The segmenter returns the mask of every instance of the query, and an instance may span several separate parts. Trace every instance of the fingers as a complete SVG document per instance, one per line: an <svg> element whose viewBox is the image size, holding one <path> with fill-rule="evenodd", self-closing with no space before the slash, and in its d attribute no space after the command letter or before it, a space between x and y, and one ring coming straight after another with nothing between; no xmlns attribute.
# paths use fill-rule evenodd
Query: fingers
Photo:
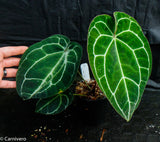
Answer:
<svg viewBox="0 0 160 142"><path fill-rule="evenodd" d="M16 77L16 74L18 70L19 69L10 68L6 69L7 73L8 74L4 77Z"/></svg>
<svg viewBox="0 0 160 142"><path fill-rule="evenodd" d="M4 47L0 48L0 52L2 53L4 58L12 56L19 55L23 54L28 48L27 46L6 46L8 47Z"/></svg>
<svg viewBox="0 0 160 142"><path fill-rule="evenodd" d="M0 83L0 88L16 88L16 81L15 81L1 80ZM16 77L16 74L18 69L12 69L8 68L10 69L6 69L7 73L6 77Z"/></svg>
<svg viewBox="0 0 160 142"><path fill-rule="evenodd" d="M23 54L28 48L27 46L6 46L8 47L4 47L0 48L0 88L16 88L16 81L12 81L2 80L3 76L3 67L7 67L18 66L19 64L20 58L13 58L9 56L14 56ZM18 69L10 68L8 68L6 69L7 73L6 77L16 77L16 74ZM9 57L11 58L6 58Z"/></svg>
<svg viewBox="0 0 160 142"><path fill-rule="evenodd" d="M4 59L3 64L4 67L9 67L18 66L20 61L20 58L11 58L13 57Z"/></svg>
<svg viewBox="0 0 160 142"><path fill-rule="evenodd" d="M3 66L0 66L0 82L2 80L4 72L3 71Z"/></svg>
<svg viewBox="0 0 160 142"><path fill-rule="evenodd" d="M16 81L12 81L2 80L0 82L0 88L16 88Z"/></svg>
<svg viewBox="0 0 160 142"><path fill-rule="evenodd" d="M2 80L3 76L3 54L2 56L0 52L0 82Z"/></svg>

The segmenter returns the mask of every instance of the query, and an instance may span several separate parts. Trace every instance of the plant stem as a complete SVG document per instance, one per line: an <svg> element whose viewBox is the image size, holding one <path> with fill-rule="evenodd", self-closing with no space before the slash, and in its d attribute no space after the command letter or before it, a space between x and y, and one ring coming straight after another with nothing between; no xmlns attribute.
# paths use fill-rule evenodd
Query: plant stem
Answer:
<svg viewBox="0 0 160 142"><path fill-rule="evenodd" d="M79 96L88 97L87 95L81 94L72 94L75 96Z"/></svg>

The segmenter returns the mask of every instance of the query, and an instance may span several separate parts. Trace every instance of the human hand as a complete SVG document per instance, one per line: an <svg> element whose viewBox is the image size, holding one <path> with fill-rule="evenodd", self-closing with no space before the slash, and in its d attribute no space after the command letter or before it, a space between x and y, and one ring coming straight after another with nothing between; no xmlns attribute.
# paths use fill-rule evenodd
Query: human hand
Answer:
<svg viewBox="0 0 160 142"><path fill-rule="evenodd" d="M12 68L6 68L9 67L18 66L19 64L20 58L12 57L10 56L20 55L24 53L28 47L26 46L8 46L6 47L1 47L0 50L0 88L16 88L16 81L13 81L3 80L3 77L11 78L9 77L16 77L16 74L18 69ZM5 69L7 74L6 75L5 77L4 75L4 67Z"/></svg>

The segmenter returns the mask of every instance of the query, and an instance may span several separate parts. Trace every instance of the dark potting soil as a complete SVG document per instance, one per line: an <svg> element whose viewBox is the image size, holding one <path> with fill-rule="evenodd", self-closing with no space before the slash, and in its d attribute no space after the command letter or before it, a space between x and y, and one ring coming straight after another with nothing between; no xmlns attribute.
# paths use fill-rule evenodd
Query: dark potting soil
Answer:
<svg viewBox="0 0 160 142"><path fill-rule="evenodd" d="M75 89L71 90L77 95L80 95L80 98L84 99L83 98L90 100L94 100L101 99L105 98L105 96L101 90L100 89L96 81L94 80L90 80L89 82L87 81L82 80L77 82L76 81L75 85L72 86L75 86Z"/></svg>
<svg viewBox="0 0 160 142"><path fill-rule="evenodd" d="M95 101L88 101L80 99L76 99L74 103L67 108L67 110L58 115L52 116L41 115L34 112L35 108L35 100L24 101L17 95L16 90L11 89L9 90L5 90L1 89L0 92L0 141L3 141L8 138L26 138L20 140L25 140L28 142L102 142L160 142L160 92L152 91L145 91L142 100L139 107L134 114L134 115L130 122L127 122L120 117L114 110L110 105L106 99Z"/></svg>

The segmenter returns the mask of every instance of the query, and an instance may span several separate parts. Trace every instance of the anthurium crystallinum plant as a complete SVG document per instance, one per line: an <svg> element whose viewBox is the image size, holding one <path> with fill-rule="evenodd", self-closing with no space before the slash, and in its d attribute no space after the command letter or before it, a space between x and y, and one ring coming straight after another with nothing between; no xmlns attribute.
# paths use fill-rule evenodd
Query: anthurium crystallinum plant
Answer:
<svg viewBox="0 0 160 142"><path fill-rule="evenodd" d="M152 56L149 44L145 36L144 35L140 26L135 19L125 13L121 12L114 12L114 18L108 15L98 15L91 21L88 32L88 41L87 45L89 61L91 69L93 73L94 77L98 84L100 88L103 92L113 107L125 120L129 121L131 118L134 112L137 108L140 102L146 85L151 73L152 63Z"/></svg>
<svg viewBox="0 0 160 142"><path fill-rule="evenodd" d="M34 98L39 100L36 106L36 112L44 114L55 114L59 113L65 109L66 109L73 99L73 95L69 93L65 94L64 91L68 89L72 83L74 79L77 72L82 54L82 48L79 44L75 42L71 42L68 37L61 35L54 35L45 39L40 42L36 43L29 47L22 57L19 66L16 78L17 87L17 91L20 97L21 97L25 100Z"/></svg>
<svg viewBox="0 0 160 142"><path fill-rule="evenodd" d="M113 107L125 120L129 121L139 104L147 82L151 73L152 63L152 57L149 43L144 35L140 26L134 18L122 12L114 12L114 18L108 15L99 15L94 18L89 26L87 47L90 66L96 81L103 92ZM29 48L24 54L21 59L16 79L17 85L17 91L20 97L21 97L25 100L34 98L39 100L36 106L36 112L44 114L56 114L61 112L66 109L73 100L73 94L65 92L71 85L77 73L82 54L82 48L78 43L70 41L68 37L61 35L53 35L29 47Z"/></svg>

